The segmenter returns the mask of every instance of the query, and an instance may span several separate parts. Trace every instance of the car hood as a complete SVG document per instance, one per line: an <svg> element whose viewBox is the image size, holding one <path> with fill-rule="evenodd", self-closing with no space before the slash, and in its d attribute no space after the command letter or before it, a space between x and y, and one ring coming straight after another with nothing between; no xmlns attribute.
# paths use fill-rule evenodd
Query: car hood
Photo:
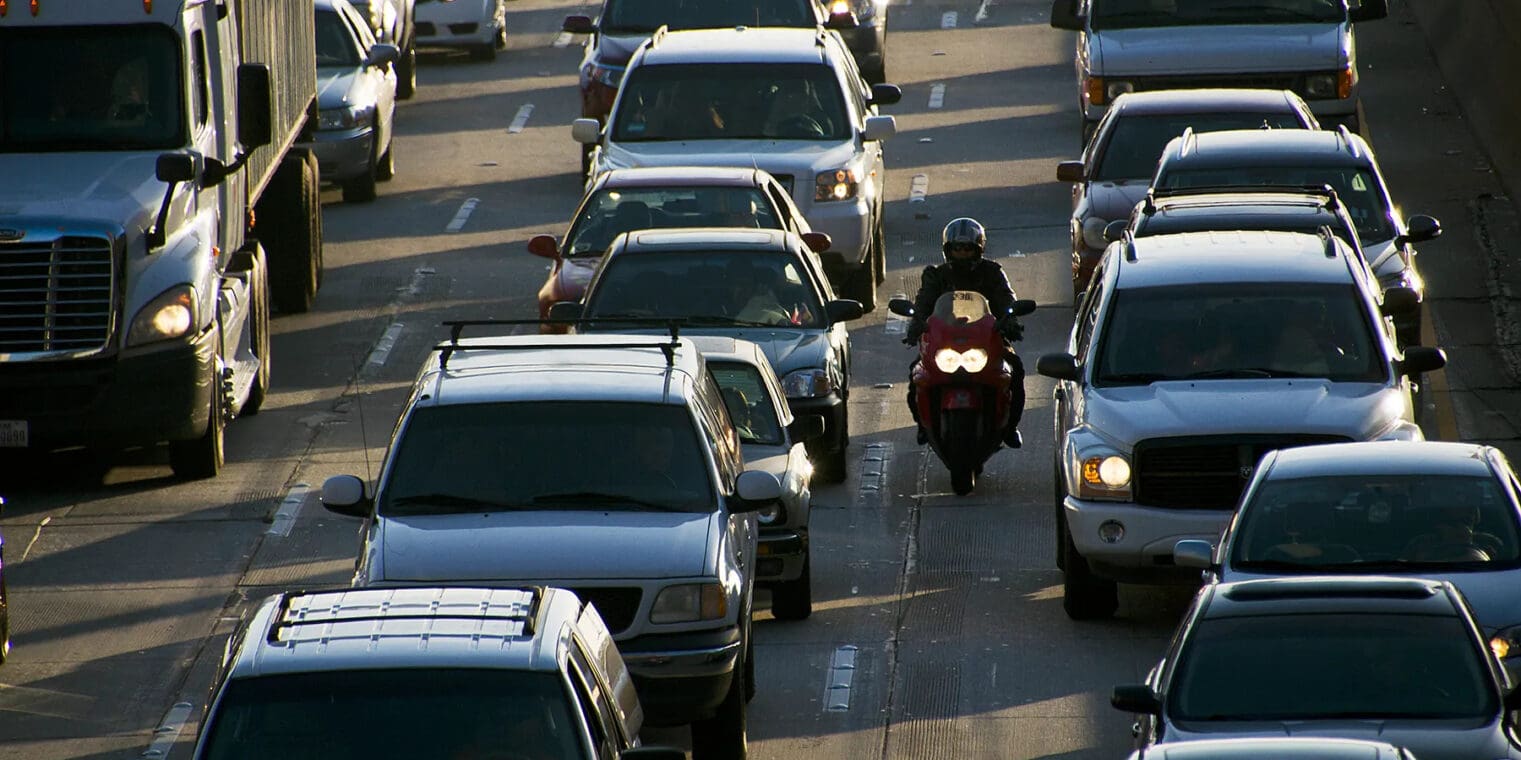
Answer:
<svg viewBox="0 0 1521 760"><path fill-rule="evenodd" d="M1144 198L1150 185L1150 177L1119 182L1105 181L1090 183L1087 189L1088 218L1098 218L1108 221L1128 218L1137 203Z"/></svg>
<svg viewBox="0 0 1521 760"><path fill-rule="evenodd" d="M1343 435L1360 441L1375 438L1404 415L1404 405L1397 389L1374 383L1351 383L1309 379L1250 379L1242 380L1170 381L1141 386L1093 389L1087 395L1084 423L1129 447L1141 439L1197 435L1242 434L1300 434Z"/></svg>
<svg viewBox="0 0 1521 760"><path fill-rule="evenodd" d="M816 173L845 166L857 155L854 141L763 140L686 140L688 141L612 143L608 146L606 159L610 167L679 166L755 166L774 175L793 175L794 189L808 187Z"/></svg>
<svg viewBox="0 0 1521 760"><path fill-rule="evenodd" d="M1521 587L1515 583L1517 570L1513 568L1483 572L1451 572L1403 573L1381 568L1377 570L1377 574L1399 577L1413 577L1452 582L1463 594L1469 603L1482 630L1491 635L1500 629L1521 623ZM1283 577L1283 574L1234 570L1228 567L1221 572L1221 581L1226 582ZM1315 572L1313 568L1307 568L1307 573Z"/></svg>
<svg viewBox="0 0 1521 760"><path fill-rule="evenodd" d="M358 75L362 69L349 67L322 67L317 70L318 78L318 107L323 110L339 108L351 105L350 98Z"/></svg>
<svg viewBox="0 0 1521 760"><path fill-rule="evenodd" d="M719 513L692 513L582 510L561 511L504 512L384 518L379 527L383 581L396 582L588 580L692 577L712 573L708 559L715 549Z"/></svg>
<svg viewBox="0 0 1521 760"><path fill-rule="evenodd" d="M1171 742L1233 737L1296 736L1339 738L1381 741L1408 748L1419 760L1472 760L1476 758L1504 758L1512 756L1497 721L1475 726L1476 721L1430 720L1325 720L1225 722L1206 724L1176 724L1168 734Z"/></svg>
<svg viewBox="0 0 1521 760"><path fill-rule="evenodd" d="M617 34L602 34L598 36L597 51L597 61L601 64L613 66L622 66L627 64L636 48L651 36L645 33L631 35Z"/></svg>
<svg viewBox="0 0 1521 760"><path fill-rule="evenodd" d="M1164 74L1228 74L1254 72L1282 72L1338 69L1346 63L1343 40L1343 25L1338 23L1269 25L1209 25L1103 30L1092 34L1095 71L1107 77Z"/></svg>
<svg viewBox="0 0 1521 760"><path fill-rule="evenodd" d="M165 183L156 178L155 167L160 151L145 152L114 152L23 154L0 154L0 177L27 177L26 182L0 182L0 227L24 227L36 220L52 226L63 226L73 222L97 222L114 229L120 224L131 238L139 236L152 224L165 191Z"/></svg>

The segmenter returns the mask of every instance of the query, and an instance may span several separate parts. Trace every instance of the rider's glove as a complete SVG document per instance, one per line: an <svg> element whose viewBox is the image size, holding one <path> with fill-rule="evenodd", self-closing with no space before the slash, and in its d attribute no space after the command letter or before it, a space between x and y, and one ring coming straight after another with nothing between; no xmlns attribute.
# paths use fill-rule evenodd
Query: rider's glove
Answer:
<svg viewBox="0 0 1521 760"><path fill-rule="evenodd" d="M906 329L906 333L902 342L906 345L917 345L921 337L926 330L926 326L922 323L917 321L910 321Z"/></svg>
<svg viewBox="0 0 1521 760"><path fill-rule="evenodd" d="M1002 335L1010 342L1016 342L1022 340L1023 336L1023 325L1011 314L1000 319L998 327Z"/></svg>

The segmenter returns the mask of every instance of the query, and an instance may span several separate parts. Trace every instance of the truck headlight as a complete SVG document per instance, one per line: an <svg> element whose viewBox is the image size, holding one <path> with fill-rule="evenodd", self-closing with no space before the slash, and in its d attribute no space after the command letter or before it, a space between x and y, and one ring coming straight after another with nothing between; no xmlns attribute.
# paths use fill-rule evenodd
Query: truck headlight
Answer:
<svg viewBox="0 0 1521 760"><path fill-rule="evenodd" d="M1133 92L1135 88L1133 82L1119 79L1111 79L1089 75L1085 80L1085 89L1089 102L1093 105L1106 105L1122 94Z"/></svg>
<svg viewBox="0 0 1521 760"><path fill-rule="evenodd" d="M815 202L829 202L854 199L858 195L860 176L855 170L847 168L838 169L819 173L816 177Z"/></svg>
<svg viewBox="0 0 1521 760"><path fill-rule="evenodd" d="M787 398L817 398L829 395L834 389L834 384L828 372L820 367L795 371L787 374L782 380L782 387Z"/></svg>
<svg viewBox="0 0 1521 760"><path fill-rule="evenodd" d="M1305 99L1345 99L1350 97L1353 80L1352 68L1348 67L1337 71L1312 74L1306 76L1303 85Z"/></svg>
<svg viewBox="0 0 1521 760"><path fill-rule="evenodd" d="M133 346L179 338L191 332L197 324L194 291L189 285L181 285L164 292L137 313L131 323L127 337L127 346Z"/></svg>
<svg viewBox="0 0 1521 760"><path fill-rule="evenodd" d="M375 106L350 106L345 108L324 109L319 112L318 130L346 130L371 127L374 123L375 111Z"/></svg>
<svg viewBox="0 0 1521 760"><path fill-rule="evenodd" d="M649 617L651 623L675 623L722 619L727 613L727 597L723 587L716 583L673 585L661 590L653 603Z"/></svg>
<svg viewBox="0 0 1521 760"><path fill-rule="evenodd" d="M1131 499L1132 472L1129 460L1123 455L1110 451L1083 452L1079 460L1078 497L1088 499L1119 500L1127 501Z"/></svg>
<svg viewBox="0 0 1521 760"><path fill-rule="evenodd" d="M936 366L941 372L949 374L961 369L974 374L980 372L987 366L988 360L987 352L980 348L973 348L963 352L950 348L944 348L936 352L934 359Z"/></svg>

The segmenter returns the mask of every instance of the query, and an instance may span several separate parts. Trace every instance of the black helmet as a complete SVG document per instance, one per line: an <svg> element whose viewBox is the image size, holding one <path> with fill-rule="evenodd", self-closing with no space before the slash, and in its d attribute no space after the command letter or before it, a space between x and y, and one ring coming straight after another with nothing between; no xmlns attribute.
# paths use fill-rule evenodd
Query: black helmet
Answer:
<svg viewBox="0 0 1521 760"><path fill-rule="evenodd" d="M967 217L955 218L945 226L942 237L942 252L946 261L957 267L971 267L982 257L986 247L986 233L984 227L974 219ZM975 254L969 259L952 259L949 255L951 248L960 245L972 245Z"/></svg>

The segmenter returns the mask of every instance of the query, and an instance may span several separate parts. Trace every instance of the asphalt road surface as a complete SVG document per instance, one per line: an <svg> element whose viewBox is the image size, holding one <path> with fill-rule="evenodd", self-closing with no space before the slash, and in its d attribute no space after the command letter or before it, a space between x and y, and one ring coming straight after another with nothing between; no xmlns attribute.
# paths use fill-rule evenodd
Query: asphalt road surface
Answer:
<svg viewBox="0 0 1521 760"><path fill-rule="evenodd" d="M276 590L344 584L352 569L359 524L321 510L316 491L334 473L374 474L405 390L444 318L529 318L547 264L524 250L531 234L562 231L580 195L576 146L571 140L579 43L558 36L560 19L591 6L550 0L517 0L509 13L511 48L492 64L443 53L422 56L418 95L398 108L395 175L372 204L344 204L335 190L324 193L327 274L314 312L275 320L274 386L262 412L228 428L228 468L214 481L177 483L162 451L57 455L0 473L15 649L0 673L0 757L34 760L187 756L226 636L249 606ZM914 438L902 395L909 355L884 307L853 326L852 463L846 483L817 490L814 517L816 612L807 622L779 623L759 604L755 629L758 693L750 708L751 750L757 758L1123 758L1131 719L1107 706L1111 686L1139 680L1162 650L1190 590L1123 587L1117 620L1077 624L1064 617L1054 561L1050 381L1029 377L1024 449L996 454L971 497L951 496L947 472ZM1020 349L1028 359L1065 346L1071 315L1067 243L1068 187L1055 181L1055 165L1080 151L1071 36L1047 26L1048 0L906 0L891 7L888 79L903 86L896 137L888 144L888 279L881 294L913 293L921 267L938 260L938 230L952 216L974 215L990 228L989 256L1005 266L1021 297L1039 300ZM1401 9L1360 31L1368 131L1404 213L1432 213L1444 221L1448 234L1422 246L1421 265L1438 300L1434 337L1456 347L1447 376L1486 355L1462 349L1492 333L1485 259L1472 225L1514 213L1444 89L1415 23ZM1457 437L1456 419L1482 412L1437 392L1425 420L1432 436ZM655 739L685 743L685 732L672 730Z"/></svg>

